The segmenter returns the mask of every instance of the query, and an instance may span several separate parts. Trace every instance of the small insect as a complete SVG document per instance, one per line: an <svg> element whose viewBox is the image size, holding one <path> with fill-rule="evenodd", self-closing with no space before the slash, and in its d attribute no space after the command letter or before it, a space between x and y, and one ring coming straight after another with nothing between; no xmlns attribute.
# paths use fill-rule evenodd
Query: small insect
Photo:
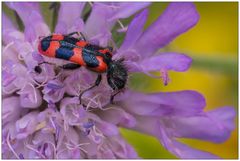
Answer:
<svg viewBox="0 0 240 161"><path fill-rule="evenodd" d="M112 60L113 49L110 47L105 48L95 45L88 43L82 33L78 32L74 32L67 35L57 34L53 34L49 36L42 38L39 43L38 48L40 54L50 57L62 59L67 60L71 62L62 66L63 69L76 69L83 66L92 71L93 71L99 74L94 84L90 87L86 89L81 93L79 97L81 102L81 97L83 93L99 85L102 79L102 73L106 73L108 83L111 88L116 92L111 96L110 101L112 103L115 95L116 95L124 88L127 81L128 74L126 68L123 63L123 59L116 60ZM41 69L37 65L34 70L38 73L41 73ZM80 37L78 39L72 36L76 34Z"/></svg>

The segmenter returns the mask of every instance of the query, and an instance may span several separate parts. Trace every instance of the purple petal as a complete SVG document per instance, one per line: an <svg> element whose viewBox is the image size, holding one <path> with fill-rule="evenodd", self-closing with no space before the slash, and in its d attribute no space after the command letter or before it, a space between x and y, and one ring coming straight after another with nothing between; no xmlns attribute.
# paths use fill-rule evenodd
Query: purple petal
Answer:
<svg viewBox="0 0 240 161"><path fill-rule="evenodd" d="M142 3L136 2L119 2L121 3L116 3L118 4L118 8L117 12L115 12L114 16L113 14L110 20L111 22L114 19L128 18L129 17L138 11L144 8L145 8L151 4L150 2L140 2Z"/></svg>
<svg viewBox="0 0 240 161"><path fill-rule="evenodd" d="M21 89L21 91L17 92L20 96L20 105L25 108L35 108L39 107L42 103L42 97L38 89L37 89L31 84L27 84L26 86Z"/></svg>
<svg viewBox="0 0 240 161"><path fill-rule="evenodd" d="M21 108L19 104L19 97L7 97L9 98L5 98L3 99L2 108L2 117L3 125L7 123L7 122L16 121L20 116L20 110Z"/></svg>
<svg viewBox="0 0 240 161"><path fill-rule="evenodd" d="M55 80L51 80L47 82L49 83L44 87L43 92L44 94L43 99L47 101L47 102L51 102L55 103L59 101L63 98L65 92L65 88L64 84L60 81L56 79Z"/></svg>
<svg viewBox="0 0 240 161"><path fill-rule="evenodd" d="M9 30L13 30L13 31L17 30L15 26L13 24L11 20L6 16L4 12L2 12L2 19L3 23L2 26L3 24L2 28L3 26L3 31Z"/></svg>
<svg viewBox="0 0 240 161"><path fill-rule="evenodd" d="M97 155L97 159L111 159L112 160L117 158L115 157L113 151L109 149L105 148L107 149L101 149L99 150Z"/></svg>
<svg viewBox="0 0 240 161"><path fill-rule="evenodd" d="M128 28L124 41L119 50L119 51L124 50L125 50L134 44L136 41L140 36L142 34L143 28L147 19L148 15L148 10L146 9L134 17L134 19L133 19L128 27Z"/></svg>
<svg viewBox="0 0 240 161"><path fill-rule="evenodd" d="M206 159L210 159L217 158L217 156L210 154L210 153L191 148L186 145L182 144L175 140L174 141L174 137L171 135L172 131L173 131L171 125L169 128L168 123L170 122L165 121L160 118L149 116L151 117L139 116L135 118L137 118L137 126L133 128L133 129L149 135L149 134L154 136L158 138L166 149L178 157L184 159L201 159L205 158ZM191 129L190 131L188 130L187 132L191 133ZM165 125L161 123L166 123Z"/></svg>
<svg viewBox="0 0 240 161"><path fill-rule="evenodd" d="M117 135L119 134L119 130L118 130L117 126L116 126L113 124L108 122L101 119L96 115L92 113L88 113L88 117L94 120L97 123L95 123L98 129L100 129L103 134L107 136L112 136Z"/></svg>
<svg viewBox="0 0 240 161"><path fill-rule="evenodd" d="M81 18L77 18L73 24L71 28L69 28L68 33L74 32L78 31L79 32L83 31L84 27L84 22Z"/></svg>
<svg viewBox="0 0 240 161"><path fill-rule="evenodd" d="M85 2L79 2L75 3L71 2L62 2L61 5L59 12L58 18L58 22L56 26L55 32L58 33L66 34L70 31L67 31L67 29L71 28L74 24L80 20L81 20L80 17L81 14L85 5ZM63 25L65 26L64 28L62 27ZM76 30L74 31L78 31L80 30Z"/></svg>
<svg viewBox="0 0 240 161"><path fill-rule="evenodd" d="M138 158L138 157L136 153L132 147L128 144L126 142L119 134L118 136L112 137L113 138L109 139L110 143L110 146L113 153L115 154L116 158L123 158L130 159L134 159Z"/></svg>
<svg viewBox="0 0 240 161"><path fill-rule="evenodd" d="M55 151L54 153L54 149L55 150L53 146L54 144L55 146L54 135L51 133L44 133L41 131L37 132L36 132L32 141L33 145L37 146L41 148L40 152L49 159L53 159Z"/></svg>
<svg viewBox="0 0 240 161"><path fill-rule="evenodd" d="M7 87L9 85L16 79L16 76L6 71L2 71L2 75L3 81L2 83L3 87Z"/></svg>
<svg viewBox="0 0 240 161"><path fill-rule="evenodd" d="M135 49L145 57L147 57L150 55L154 54L158 49L163 47L169 43L179 35L185 32L191 28L198 22L199 16L195 8L194 4L186 2L187 3L171 3L160 17L146 30L140 38L135 46Z"/></svg>
<svg viewBox="0 0 240 161"><path fill-rule="evenodd" d="M181 72L185 71L190 67L192 60L189 56L183 54L173 53L162 53L162 54L155 56L153 56L148 59L146 59L141 62L139 62L140 66L146 71L160 71L161 69L177 71L177 72Z"/></svg>
<svg viewBox="0 0 240 161"><path fill-rule="evenodd" d="M39 52L34 51L33 53L32 51L32 56L33 60L38 61L36 62L40 63L44 61L43 56L38 53Z"/></svg>
<svg viewBox="0 0 240 161"><path fill-rule="evenodd" d="M126 18L130 16L136 12L137 11L149 5L151 3L125 3L119 2L121 3L94 3L93 5L91 14L88 19L85 26L85 30L84 31L88 38L97 37L103 37L107 38L107 36L110 33L111 29L115 23L118 18ZM101 43L101 45L107 45L107 43ZM108 41L110 37L106 40ZM97 23L97 27L95 27L96 25Z"/></svg>
<svg viewBox="0 0 240 161"><path fill-rule="evenodd" d="M65 128L68 128L68 125L74 126L75 125L79 125L80 120L84 119L86 116L86 112L83 108L79 103L79 98L77 97L70 98L68 97L64 97L66 98L62 99L60 106L60 112L62 115L64 119L64 124Z"/></svg>
<svg viewBox="0 0 240 161"><path fill-rule="evenodd" d="M86 34L88 38L95 37L93 36L104 34L102 33L107 33L108 29L109 31L110 29L113 24L113 22L108 22L107 19L114 13L113 9L109 6L102 3L94 3L92 9L92 11L85 25L85 31L84 29L85 36ZM97 28L96 26L97 23Z"/></svg>
<svg viewBox="0 0 240 161"><path fill-rule="evenodd" d="M50 34L50 31L48 27L45 23L42 16L41 16L39 4L37 3L31 2L33 3L21 2L10 2L6 4L12 9L16 11L22 20L24 24L25 28L25 35L27 40L31 42L37 39L38 36L46 36Z"/></svg>
<svg viewBox="0 0 240 161"><path fill-rule="evenodd" d="M125 111L119 107L113 107L110 109L99 113L99 116L104 120L113 124L122 126L123 127L127 127L129 128L135 126L136 122L135 118L130 114Z"/></svg>
<svg viewBox="0 0 240 161"><path fill-rule="evenodd" d="M26 115L25 115L20 119L16 122L16 130L18 134L17 133L17 138L20 139L26 138L28 136L33 133L34 133L35 130L38 122L37 121L36 119L37 117L38 112L31 112Z"/></svg>
<svg viewBox="0 0 240 161"><path fill-rule="evenodd" d="M135 52L132 53L130 52L127 52L128 55L130 53L132 54L127 57L133 60L124 61L127 67L128 67L128 71L131 72L142 72L152 77L157 77L155 76L150 74L149 72L154 71L160 71L161 77L164 83L164 85L167 85L170 79L169 80L168 74L168 70L172 70L176 71L181 72L185 71L190 67L192 60L191 58L183 54L173 53L163 53L159 55L150 57L150 58L144 60L139 62L134 62L139 60L134 60L135 59L133 55L135 55L137 56Z"/></svg>
<svg viewBox="0 0 240 161"><path fill-rule="evenodd" d="M222 108L218 108L209 112L208 112L204 115L195 116L189 117L175 117L164 120L169 123L167 124L169 125L165 125L172 128L176 137L194 138L219 143L223 142L227 139L228 139L230 135L232 130L234 130L235 126L234 121L236 114L234 108L228 107L224 107ZM207 124L208 128L205 128Z"/></svg>
<svg viewBox="0 0 240 161"><path fill-rule="evenodd" d="M100 122L96 123L96 125L104 134L104 135L108 136L112 136L120 134L119 133L118 128L114 125L110 123L103 121L98 121Z"/></svg>
<svg viewBox="0 0 240 161"><path fill-rule="evenodd" d="M159 125L158 124L157 130L159 133L158 132L158 137L161 142L166 149L177 156L178 157L184 159L219 159L218 157L210 153L191 148L190 147L179 142L174 140L173 138L170 138L164 129Z"/></svg>
<svg viewBox="0 0 240 161"><path fill-rule="evenodd" d="M196 114L201 114L203 109L204 108L206 104L205 100L203 96L197 92L188 90L190 91L167 92L163 92L150 94L145 94L130 92L125 92L125 96L123 97L126 97L122 106L125 109L130 112L138 115L151 116L188 116Z"/></svg>
<svg viewBox="0 0 240 161"><path fill-rule="evenodd" d="M22 33L18 31L11 21L9 19L4 13L3 11L2 14L2 23L3 27L2 25L3 40L5 44L7 44L13 41L14 40L23 40L24 38Z"/></svg>
<svg viewBox="0 0 240 161"><path fill-rule="evenodd" d="M5 78L12 80L4 83L6 83L3 89L3 93L6 94L10 94L14 92L19 89L23 88L30 80L29 75L28 75L26 67L23 65L18 63L15 63L11 64L11 67L6 67L6 71L7 69L9 72L8 74L4 74ZM13 77L14 78L9 78L9 77Z"/></svg>

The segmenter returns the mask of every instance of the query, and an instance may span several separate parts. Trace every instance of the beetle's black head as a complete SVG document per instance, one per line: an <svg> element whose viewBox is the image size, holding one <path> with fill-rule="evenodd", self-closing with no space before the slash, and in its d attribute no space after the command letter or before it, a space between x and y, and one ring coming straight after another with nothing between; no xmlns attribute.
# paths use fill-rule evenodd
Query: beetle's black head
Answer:
<svg viewBox="0 0 240 161"><path fill-rule="evenodd" d="M124 88L127 81L128 73L127 75L127 70L123 63L123 59L119 59L121 60L116 60L116 61L114 60L109 63L107 73L107 80L110 87L114 90L116 90Z"/></svg>

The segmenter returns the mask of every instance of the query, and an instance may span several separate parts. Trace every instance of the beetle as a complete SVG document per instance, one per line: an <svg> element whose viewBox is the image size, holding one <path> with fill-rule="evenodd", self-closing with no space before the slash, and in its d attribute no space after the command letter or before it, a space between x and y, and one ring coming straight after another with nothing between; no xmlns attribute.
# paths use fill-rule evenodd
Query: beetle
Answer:
<svg viewBox="0 0 240 161"><path fill-rule="evenodd" d="M84 36L81 32L74 32L66 35L58 34L53 34L49 36L43 38L39 41L38 48L40 54L50 57L66 60L72 62L62 66L63 69L76 69L83 66L92 71L98 73L98 76L94 84L80 93L79 97L81 103L81 96L87 91L99 85L102 79L102 73L106 73L107 81L109 85L116 93L111 96L110 102L113 103L114 96L120 92L125 86L128 78L128 73L127 69L123 63L124 59L114 60L112 58L113 49L110 47L106 47L106 48L96 45L87 42ZM34 70L40 74L41 70L37 65ZM72 36L77 34L80 37L78 38Z"/></svg>

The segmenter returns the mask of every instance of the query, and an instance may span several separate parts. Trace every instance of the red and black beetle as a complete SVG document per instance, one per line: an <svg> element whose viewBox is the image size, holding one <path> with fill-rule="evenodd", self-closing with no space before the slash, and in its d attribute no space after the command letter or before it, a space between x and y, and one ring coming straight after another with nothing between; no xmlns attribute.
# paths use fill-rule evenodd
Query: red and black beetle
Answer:
<svg viewBox="0 0 240 161"><path fill-rule="evenodd" d="M44 38L40 40L38 47L39 52L43 55L50 57L62 59L70 61L71 63L63 65L62 68L67 69L75 69L79 67L83 66L92 71L93 71L99 74L93 86L89 87L80 94L80 100L83 93L99 85L102 78L101 73L107 73L107 80L110 87L114 90L119 91L124 88L127 81L128 74L126 68L123 63L123 59L117 60L112 60L112 48L108 47L109 48L105 48L95 45L88 43L82 34L78 32L74 32L67 35L57 34L53 34ZM35 71L39 73L41 72L39 66L35 67ZM111 102L113 101L113 97L119 92L111 96ZM72 37L76 34L80 37L78 38Z"/></svg>

